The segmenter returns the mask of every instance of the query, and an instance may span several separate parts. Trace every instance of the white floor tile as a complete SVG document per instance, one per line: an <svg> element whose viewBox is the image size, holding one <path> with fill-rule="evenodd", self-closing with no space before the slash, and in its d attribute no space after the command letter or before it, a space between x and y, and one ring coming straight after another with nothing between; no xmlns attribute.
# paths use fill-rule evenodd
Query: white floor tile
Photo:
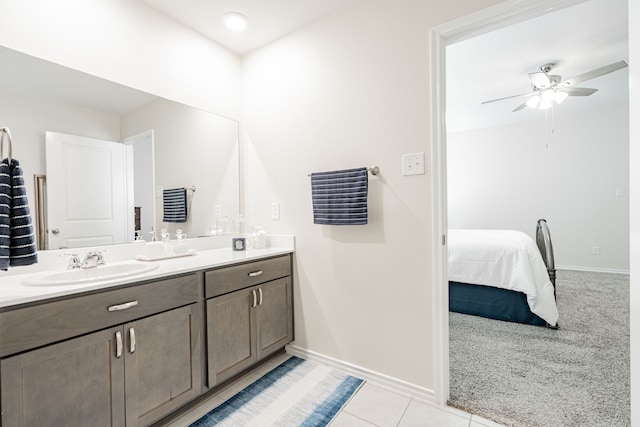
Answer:
<svg viewBox="0 0 640 427"><path fill-rule="evenodd" d="M437 407L412 400L407 410L401 420L398 427L469 427L470 416L462 416L454 414L451 412Z"/></svg>
<svg viewBox="0 0 640 427"><path fill-rule="evenodd" d="M362 387L351 399L343 411L365 420L379 427L396 427L402 416L409 405L410 399L367 382Z"/></svg>
<svg viewBox="0 0 640 427"><path fill-rule="evenodd" d="M343 411L339 413L329 425L328 427L376 427L375 425L363 420Z"/></svg>
<svg viewBox="0 0 640 427"><path fill-rule="evenodd" d="M471 422L471 427L504 427L503 425L476 415L472 415L471 418L472 424Z"/></svg>

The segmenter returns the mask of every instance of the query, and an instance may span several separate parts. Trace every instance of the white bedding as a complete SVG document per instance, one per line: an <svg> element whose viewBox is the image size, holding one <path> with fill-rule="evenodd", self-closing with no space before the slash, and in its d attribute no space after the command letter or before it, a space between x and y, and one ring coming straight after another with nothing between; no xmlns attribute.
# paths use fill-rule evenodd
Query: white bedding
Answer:
<svg viewBox="0 0 640 427"><path fill-rule="evenodd" d="M523 232L512 230L448 230L448 281L497 287L526 293L530 310L551 325L555 325L559 316L554 296L554 289L539 250L533 240Z"/></svg>

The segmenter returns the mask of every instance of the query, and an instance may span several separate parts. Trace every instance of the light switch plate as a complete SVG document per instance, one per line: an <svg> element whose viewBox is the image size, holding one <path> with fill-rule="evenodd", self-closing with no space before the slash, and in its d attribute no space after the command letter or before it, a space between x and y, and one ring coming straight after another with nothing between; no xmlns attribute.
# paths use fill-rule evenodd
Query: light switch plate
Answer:
<svg viewBox="0 0 640 427"><path fill-rule="evenodd" d="M402 176L412 175L416 175L425 174L424 157L424 152L417 153L405 154L402 157Z"/></svg>

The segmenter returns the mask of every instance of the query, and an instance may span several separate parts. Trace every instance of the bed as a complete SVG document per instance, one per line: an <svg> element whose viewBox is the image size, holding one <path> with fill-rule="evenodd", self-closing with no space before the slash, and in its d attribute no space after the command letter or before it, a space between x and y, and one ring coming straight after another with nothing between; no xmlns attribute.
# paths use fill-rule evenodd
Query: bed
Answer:
<svg viewBox="0 0 640 427"><path fill-rule="evenodd" d="M448 251L449 305L450 311L501 320L557 328L558 314L555 297L555 271L553 251L549 230L545 219L540 219L537 224L535 243L526 233L514 230L448 230Z"/></svg>

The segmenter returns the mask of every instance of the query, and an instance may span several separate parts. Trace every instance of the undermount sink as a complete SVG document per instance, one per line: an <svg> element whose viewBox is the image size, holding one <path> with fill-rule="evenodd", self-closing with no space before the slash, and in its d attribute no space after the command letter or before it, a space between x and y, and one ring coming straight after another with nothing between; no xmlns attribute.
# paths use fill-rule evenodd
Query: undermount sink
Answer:
<svg viewBox="0 0 640 427"><path fill-rule="evenodd" d="M82 284L104 281L147 273L159 267L158 263L126 262L123 263L109 264L92 268L68 270L43 273L26 278L22 282L23 285L32 286L58 286Z"/></svg>

